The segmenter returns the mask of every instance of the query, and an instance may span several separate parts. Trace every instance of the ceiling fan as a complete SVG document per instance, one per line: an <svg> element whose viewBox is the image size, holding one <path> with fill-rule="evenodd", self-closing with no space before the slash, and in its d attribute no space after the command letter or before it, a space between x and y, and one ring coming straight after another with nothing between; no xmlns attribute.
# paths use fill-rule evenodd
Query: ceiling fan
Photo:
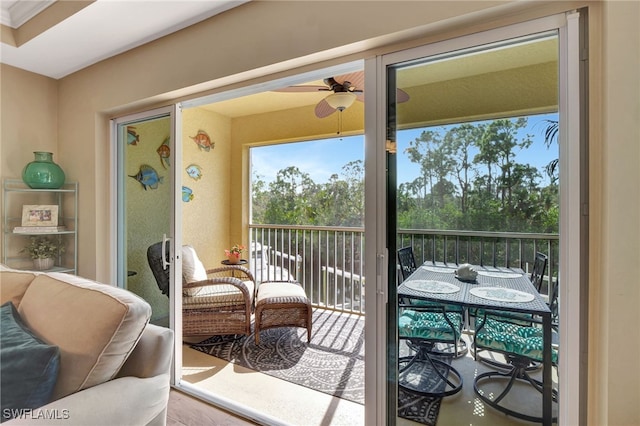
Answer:
<svg viewBox="0 0 640 426"><path fill-rule="evenodd" d="M315 115L319 118L327 117L336 111L343 111L350 106L357 100L362 102L364 99L364 93L362 88L364 84L364 71L357 72L326 78L324 80L325 85L309 85L291 86L274 90L277 92L314 92L318 91L331 92L328 96L321 100L315 107ZM401 89L397 89L396 102L405 102L409 100L409 95Z"/></svg>

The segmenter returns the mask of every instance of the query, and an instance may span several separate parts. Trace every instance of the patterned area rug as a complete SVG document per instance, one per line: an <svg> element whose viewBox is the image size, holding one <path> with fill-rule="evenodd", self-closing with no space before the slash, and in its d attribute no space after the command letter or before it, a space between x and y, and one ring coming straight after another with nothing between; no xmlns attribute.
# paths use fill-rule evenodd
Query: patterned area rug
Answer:
<svg viewBox="0 0 640 426"><path fill-rule="evenodd" d="M359 403L364 405L364 317L316 309L313 313L312 340L307 344L307 330L302 328L286 327L268 329L261 332L259 345L255 344L254 335L231 340L227 337L215 336L199 343L210 343L223 342L212 346L191 346L195 349L244 367L331 395Z"/></svg>
<svg viewBox="0 0 640 426"><path fill-rule="evenodd" d="M431 397L426 397L418 396L399 390L398 412L398 416L410 420L430 426L435 426L437 421L441 403L441 398Z"/></svg>
<svg viewBox="0 0 640 426"><path fill-rule="evenodd" d="M192 348L238 365L337 397L364 404L364 317L339 313L321 309L314 309L311 344L307 344L306 329L289 327L275 328L262 331L259 345L255 345L254 335L231 340L228 336L214 336L200 343L218 343L212 346L192 346ZM399 390L398 416L431 426L436 424L442 398L421 397ZM400 356L408 354L409 349L403 344L400 349Z"/></svg>
<svg viewBox="0 0 640 426"><path fill-rule="evenodd" d="M437 421L442 399L439 397L431 397L419 396L399 388L398 391L398 416L407 419L430 426L435 426ZM422 389L430 389L434 391L441 391L443 388L443 384L435 379L436 375L428 364L424 363L417 363L411 367L409 376L404 377L409 378L415 384L419 383L418 387ZM405 341L400 341L399 356L407 356L413 353L407 346ZM442 357L432 356L450 364L452 357Z"/></svg>

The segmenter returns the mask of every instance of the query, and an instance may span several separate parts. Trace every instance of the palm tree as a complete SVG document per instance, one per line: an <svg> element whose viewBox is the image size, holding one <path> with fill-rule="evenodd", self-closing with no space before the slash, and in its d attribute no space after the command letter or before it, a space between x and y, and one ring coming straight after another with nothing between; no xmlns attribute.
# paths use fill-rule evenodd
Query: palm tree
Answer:
<svg viewBox="0 0 640 426"><path fill-rule="evenodd" d="M559 124L558 120L545 120L548 124L544 132L544 142L548 149L553 143L558 141L557 140L559 129ZM545 168L545 170L551 181L551 183L555 183L558 178L558 171L559 159L556 158L549 163Z"/></svg>

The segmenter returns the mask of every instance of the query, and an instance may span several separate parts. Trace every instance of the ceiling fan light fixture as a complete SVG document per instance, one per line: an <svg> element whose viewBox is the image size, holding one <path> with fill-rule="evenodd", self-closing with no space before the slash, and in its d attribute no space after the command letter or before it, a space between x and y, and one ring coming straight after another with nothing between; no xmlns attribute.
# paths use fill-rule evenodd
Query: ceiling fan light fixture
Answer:
<svg viewBox="0 0 640 426"><path fill-rule="evenodd" d="M330 95L325 98L326 102L333 108L339 111L343 111L345 109L349 107L353 104L357 97L354 93L350 92L337 92Z"/></svg>

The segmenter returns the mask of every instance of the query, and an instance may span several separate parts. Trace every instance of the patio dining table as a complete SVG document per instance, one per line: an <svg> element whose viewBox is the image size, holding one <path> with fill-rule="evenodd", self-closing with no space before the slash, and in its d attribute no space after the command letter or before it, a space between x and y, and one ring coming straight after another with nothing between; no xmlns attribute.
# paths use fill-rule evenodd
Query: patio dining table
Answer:
<svg viewBox="0 0 640 426"><path fill-rule="evenodd" d="M542 317L543 331L543 370L542 374L543 390L543 424L551 426L552 422L552 329L551 312L545 301L521 269L486 267L474 267L478 274L476 280L471 282L458 279L456 273L458 265L444 264L427 262L416 269L398 288L398 297L458 305L462 307L530 314Z"/></svg>

